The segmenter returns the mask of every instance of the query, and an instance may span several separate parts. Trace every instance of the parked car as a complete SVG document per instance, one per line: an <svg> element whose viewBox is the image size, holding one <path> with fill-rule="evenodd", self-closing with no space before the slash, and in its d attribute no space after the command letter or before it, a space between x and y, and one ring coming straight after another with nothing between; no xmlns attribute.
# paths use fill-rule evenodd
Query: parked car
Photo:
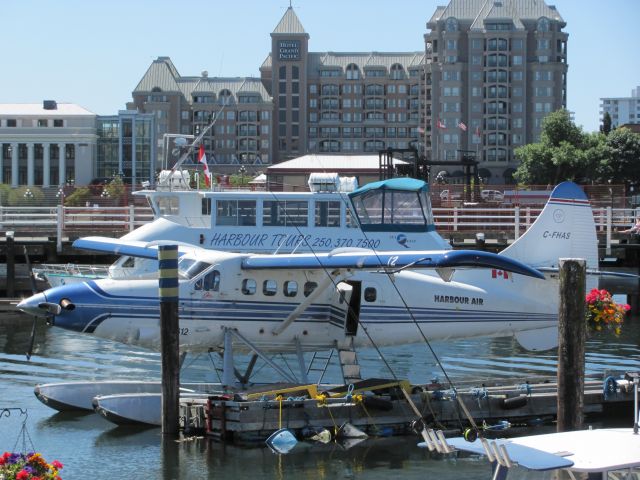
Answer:
<svg viewBox="0 0 640 480"><path fill-rule="evenodd" d="M457 200L461 199L461 194L457 192L449 192L451 191L447 189L440 191L440 200L442 201Z"/></svg>
<svg viewBox="0 0 640 480"><path fill-rule="evenodd" d="M483 201L492 202L502 202L504 198L504 193L496 190L482 190L480 194L481 198Z"/></svg>

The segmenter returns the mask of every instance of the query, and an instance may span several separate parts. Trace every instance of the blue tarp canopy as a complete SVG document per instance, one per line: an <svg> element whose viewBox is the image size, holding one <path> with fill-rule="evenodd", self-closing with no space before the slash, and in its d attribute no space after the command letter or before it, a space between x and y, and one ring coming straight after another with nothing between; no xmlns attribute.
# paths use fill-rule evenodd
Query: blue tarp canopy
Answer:
<svg viewBox="0 0 640 480"><path fill-rule="evenodd" d="M411 178L395 178L386 180L370 183L350 193L349 192L349 197L357 196L372 190L388 190L411 191L416 192L428 190L428 184L424 181Z"/></svg>

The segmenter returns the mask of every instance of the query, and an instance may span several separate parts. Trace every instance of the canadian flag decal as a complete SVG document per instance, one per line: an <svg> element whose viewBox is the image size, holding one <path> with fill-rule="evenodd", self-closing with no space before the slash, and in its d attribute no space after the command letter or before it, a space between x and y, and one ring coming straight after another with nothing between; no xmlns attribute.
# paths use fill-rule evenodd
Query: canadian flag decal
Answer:
<svg viewBox="0 0 640 480"><path fill-rule="evenodd" d="M492 278L496 278L501 277L505 279L509 279L509 275L507 271L492 269Z"/></svg>

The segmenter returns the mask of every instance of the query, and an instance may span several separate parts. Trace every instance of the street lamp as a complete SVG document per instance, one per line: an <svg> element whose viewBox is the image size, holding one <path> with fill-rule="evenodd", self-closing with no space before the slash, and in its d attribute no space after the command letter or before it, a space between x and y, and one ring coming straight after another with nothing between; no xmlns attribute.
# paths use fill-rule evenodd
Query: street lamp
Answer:
<svg viewBox="0 0 640 480"><path fill-rule="evenodd" d="M244 175L246 172L246 167L243 165L241 165L238 171L238 172L241 176L241 186L244 186Z"/></svg>
<svg viewBox="0 0 640 480"><path fill-rule="evenodd" d="M64 206L64 190L62 186L61 184L56 194L56 199L57 197L60 201L60 205Z"/></svg>

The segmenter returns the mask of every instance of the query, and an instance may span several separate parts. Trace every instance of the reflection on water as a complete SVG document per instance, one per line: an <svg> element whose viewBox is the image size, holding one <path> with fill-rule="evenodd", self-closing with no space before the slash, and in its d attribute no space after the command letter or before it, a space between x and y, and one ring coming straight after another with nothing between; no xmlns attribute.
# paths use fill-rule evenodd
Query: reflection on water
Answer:
<svg viewBox="0 0 640 480"><path fill-rule="evenodd" d="M299 444L287 457L276 456L265 448L245 448L218 444L201 439L177 443L172 439L163 439L159 429L128 429L116 426L93 414L58 413L41 404L33 394L33 386L38 383L77 380L129 379L152 380L160 377L160 360L158 354L48 327L38 324L35 353L30 362L25 357L32 320L24 315L0 318L0 407L20 407L28 409L27 428L34 445L49 460L58 459L64 463L63 478L80 478L89 473L96 479L125 478L140 474L146 478L203 478L214 475L260 479L307 478L388 478L396 473L406 478L489 478L490 472L487 462L473 457L459 458L441 458L416 447L417 437L370 439L348 449L338 444L321 445ZM479 385L490 380L517 381L555 375L556 352L531 353L524 350L511 338L484 339L433 342L432 346L453 382ZM627 320L621 338L609 333L595 336L587 342L587 374L601 377L612 371L640 370L640 321ZM382 353L396 376L418 382L428 382L434 378L444 379L442 372L424 344L384 349ZM218 356L188 357L181 377L183 381L218 382L217 373L211 368L212 362L220 364ZM0 452L13 449L24 418L16 414L0 419ZM391 377L375 350L363 350L358 353L364 376ZM254 381L268 381L274 378L271 369L257 366ZM325 381L337 381L340 375L338 365L329 369ZM288 357L277 359L284 367L295 369L296 359Z"/></svg>

